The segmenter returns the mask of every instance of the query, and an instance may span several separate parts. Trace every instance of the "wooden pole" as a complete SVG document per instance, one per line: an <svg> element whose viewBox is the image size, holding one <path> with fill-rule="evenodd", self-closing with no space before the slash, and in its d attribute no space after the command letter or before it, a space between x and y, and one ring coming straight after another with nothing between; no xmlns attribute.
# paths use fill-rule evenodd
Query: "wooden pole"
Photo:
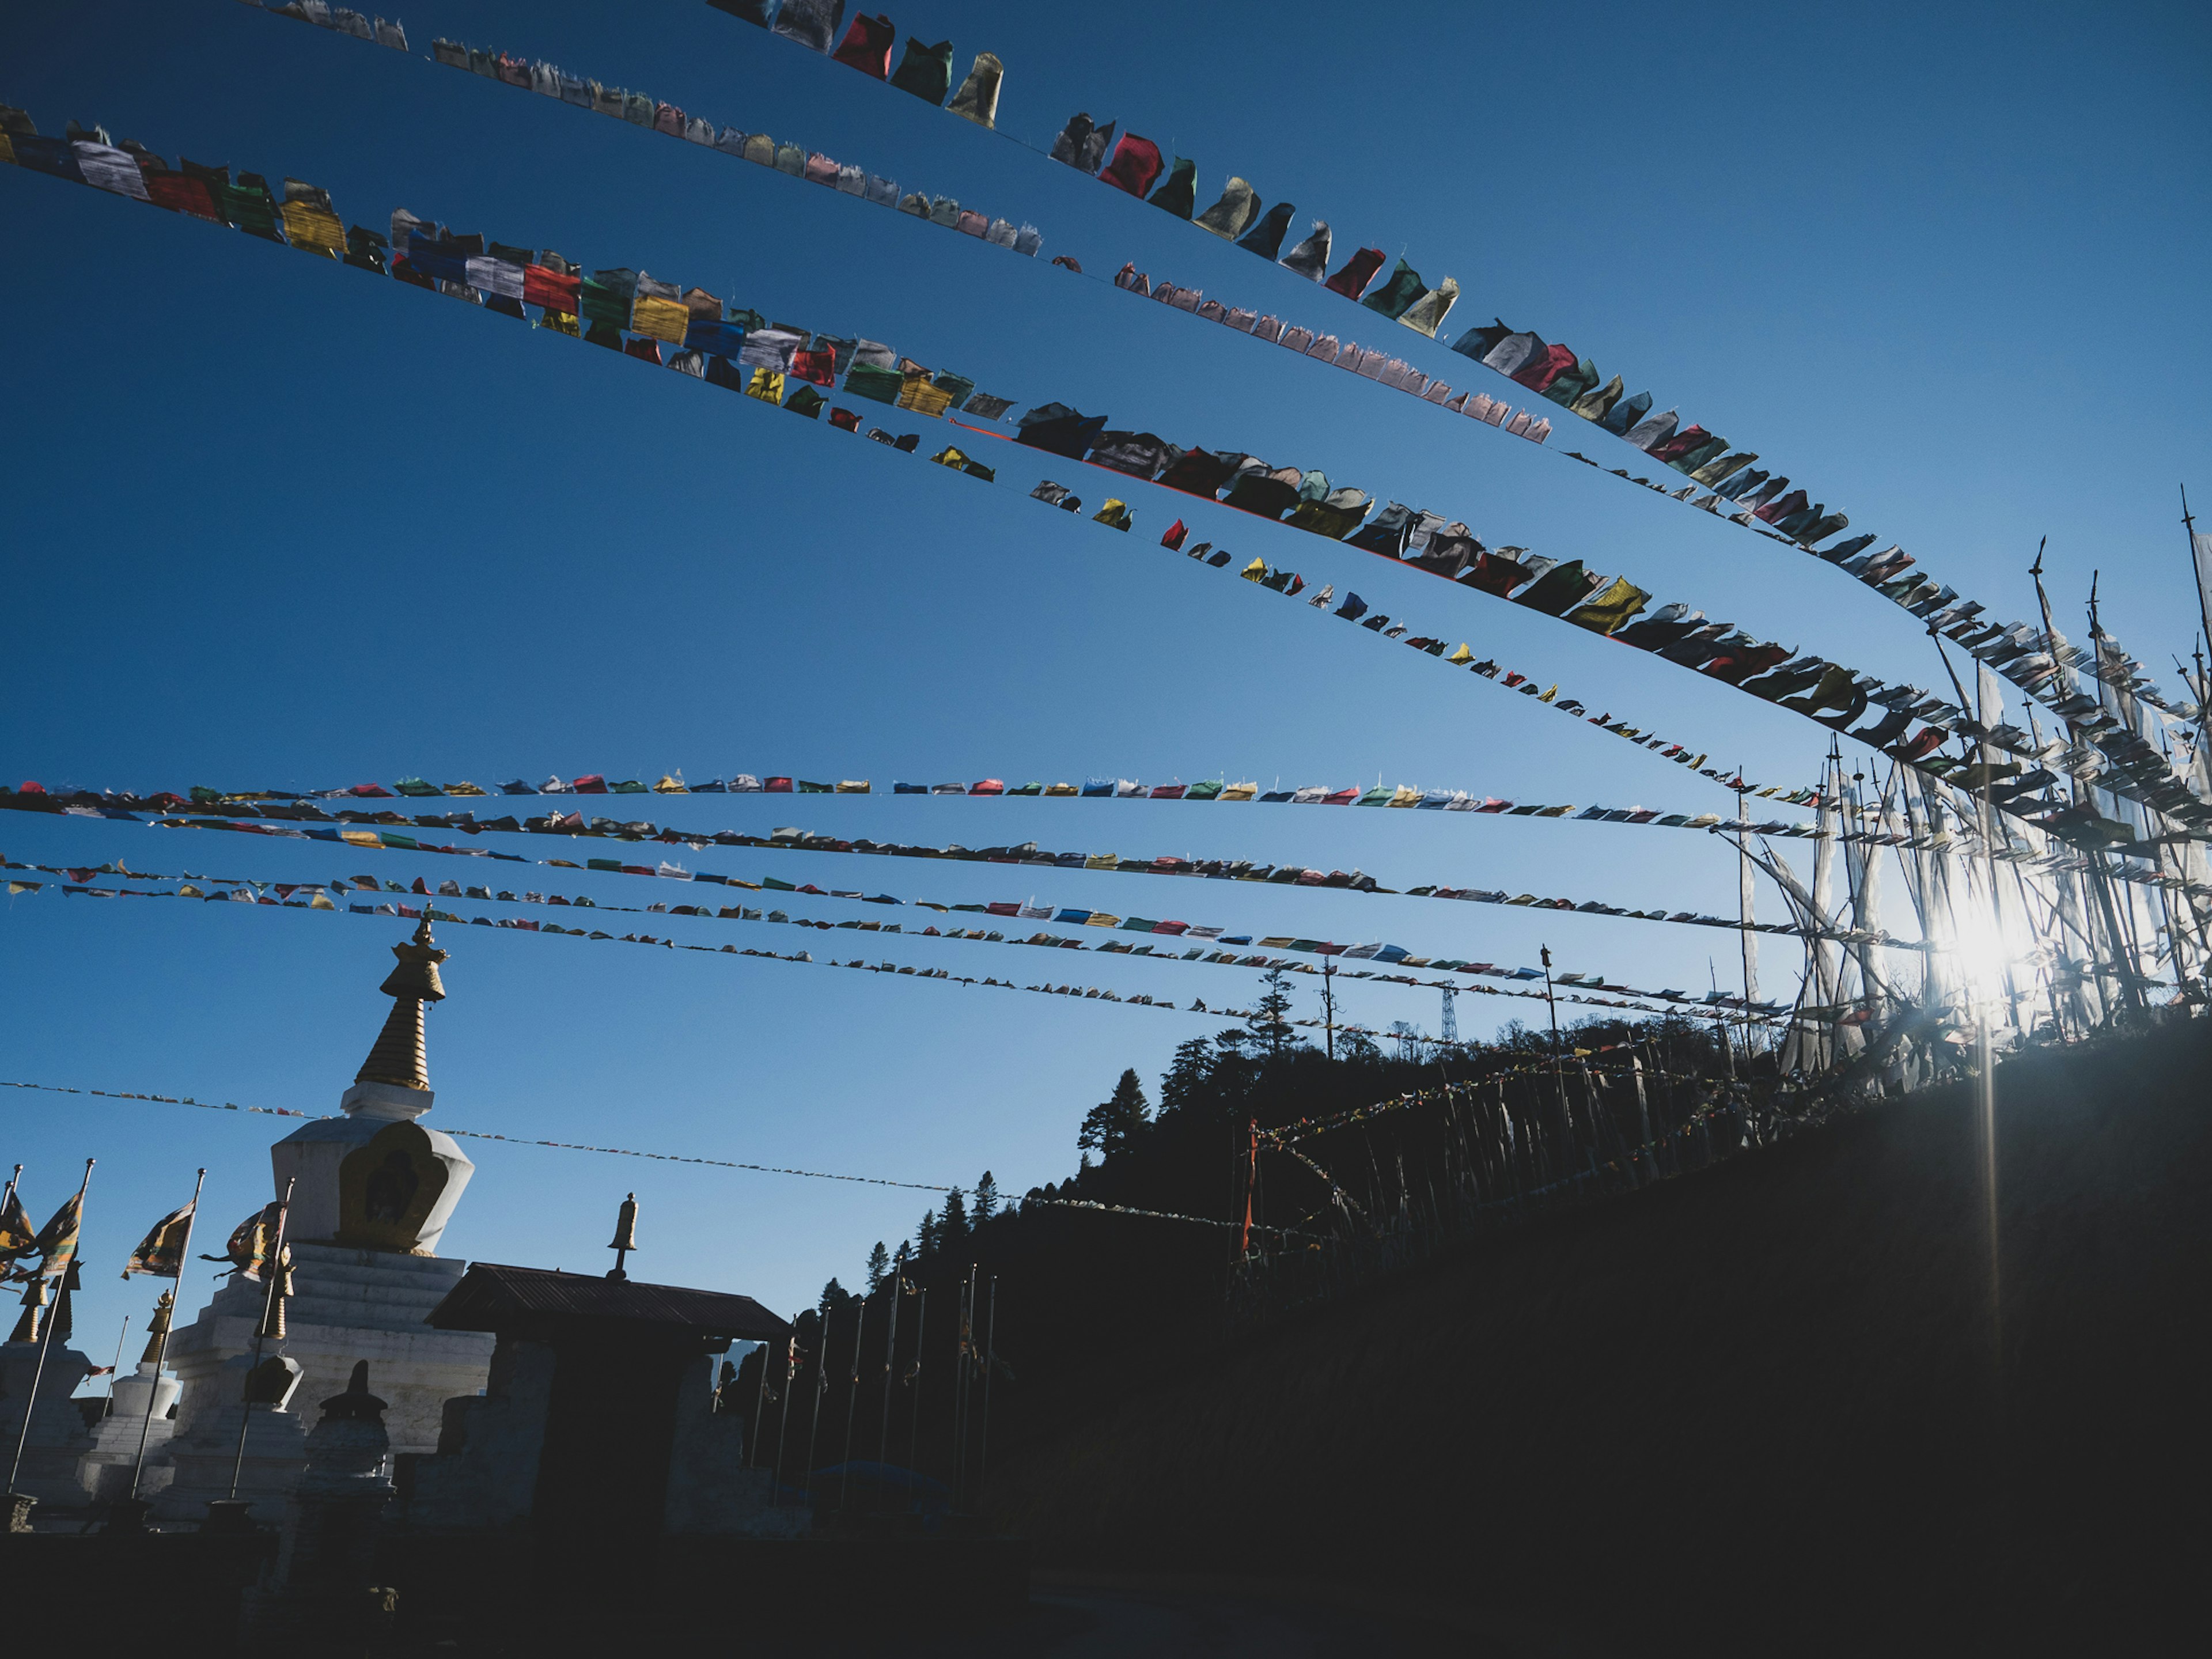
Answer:
<svg viewBox="0 0 2212 1659"><path fill-rule="evenodd" d="M964 1492L966 1411L968 1398L968 1358L973 1340L974 1293L976 1269L971 1262L970 1272L961 1285L952 1395L953 1419L951 1440L953 1509L958 1511Z"/></svg>
<svg viewBox="0 0 2212 1659"><path fill-rule="evenodd" d="M781 1507L781 1490L796 1369L795 1355L797 1346L796 1323L794 1320L793 1332L785 1343L786 1377L780 1403L779 1430L772 1485L777 1506Z"/></svg>
<svg viewBox="0 0 2212 1659"><path fill-rule="evenodd" d="M927 1288L923 1286L918 1296L914 1373L911 1379L914 1393L911 1407L909 1448L909 1472L918 1475L919 1471L911 1467L918 1462L920 1411L926 1329ZM911 1489L917 1511L921 1503L918 1489Z"/></svg>
<svg viewBox="0 0 2212 1659"><path fill-rule="evenodd" d="M748 1443L749 1463L753 1467L760 1467L759 1452L759 1437L765 1398L765 1380L769 1361L769 1346L764 1342L758 1345L760 1365L757 1378L756 1408L751 1433Z"/></svg>
<svg viewBox="0 0 2212 1659"><path fill-rule="evenodd" d="M157 1339L153 1384L148 1398L147 1411L135 1460L130 1498L137 1498L149 1442L170 1329L165 1329ZM206 1171L204 1166L197 1171L195 1190L182 1243L176 1278L176 1285L180 1291L185 1265L191 1260L191 1243ZM172 1303L167 1325L173 1328L182 1312L180 1297L172 1292Z"/></svg>
<svg viewBox="0 0 2212 1659"><path fill-rule="evenodd" d="M852 1446L860 1370L861 1347L865 1334L865 1318L869 1297L864 1294L857 1305L853 1353L848 1385L848 1418L841 1484L839 1510L842 1514L848 1506Z"/></svg>
<svg viewBox="0 0 2212 1659"><path fill-rule="evenodd" d="M976 1488L979 1501L983 1489L988 1462L988 1441L993 1376L995 1368L995 1314L996 1278L994 1274L990 1282L987 1322L982 1412L977 1464Z"/></svg>
<svg viewBox="0 0 2212 1659"><path fill-rule="evenodd" d="M900 1302L903 1294L903 1270L906 1256L906 1247L902 1243L893 1261L891 1302L887 1323L886 1349L884 1359L881 1421L879 1431L878 1462L888 1465L888 1425L891 1385L895 1371L896 1346Z"/></svg>
<svg viewBox="0 0 2212 1659"><path fill-rule="evenodd" d="M817 1455L821 1407L827 1389L830 1313L825 1310L821 1316L819 1340L814 1363L813 1404L811 1417L805 1471L808 1506L811 1509L813 1498L811 1484Z"/></svg>

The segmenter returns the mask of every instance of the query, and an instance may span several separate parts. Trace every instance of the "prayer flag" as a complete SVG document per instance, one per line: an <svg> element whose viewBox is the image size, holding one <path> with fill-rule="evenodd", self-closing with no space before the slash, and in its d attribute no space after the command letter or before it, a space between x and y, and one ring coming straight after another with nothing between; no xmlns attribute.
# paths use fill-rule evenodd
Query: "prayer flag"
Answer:
<svg viewBox="0 0 2212 1659"><path fill-rule="evenodd" d="M196 1206L190 1202L158 1221L132 1252L121 1275L126 1279L135 1274L180 1278L184 1250Z"/></svg>

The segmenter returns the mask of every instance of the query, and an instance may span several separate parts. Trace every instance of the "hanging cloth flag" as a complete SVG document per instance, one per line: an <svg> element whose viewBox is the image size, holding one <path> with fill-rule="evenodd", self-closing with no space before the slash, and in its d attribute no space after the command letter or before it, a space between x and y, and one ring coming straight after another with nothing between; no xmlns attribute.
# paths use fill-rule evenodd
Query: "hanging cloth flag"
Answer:
<svg viewBox="0 0 2212 1659"><path fill-rule="evenodd" d="M35 1252L36 1237L18 1194L11 1191L8 1194L4 1206L0 1206L0 1260L15 1260ZM19 885L35 888L35 884L11 884L11 888Z"/></svg>
<svg viewBox="0 0 2212 1659"><path fill-rule="evenodd" d="M61 1271L74 1261L81 1238L82 1194L73 1195L52 1216L33 1241L34 1248L41 1258L40 1274L48 1276Z"/></svg>
<svg viewBox="0 0 2212 1659"><path fill-rule="evenodd" d="M1351 299L1358 300L1382 264L1384 256L1380 249L1364 248L1357 251L1336 275L1328 279L1326 285L1329 289Z"/></svg>
<svg viewBox="0 0 2212 1659"><path fill-rule="evenodd" d="M1393 320L1401 319L1415 302L1430 291L1407 261L1401 255L1387 282L1360 301L1363 305Z"/></svg>
<svg viewBox="0 0 2212 1659"><path fill-rule="evenodd" d="M968 77L946 108L952 113L987 129L993 129L1004 71L1002 61L994 54L985 51L977 55Z"/></svg>
<svg viewBox="0 0 2212 1659"><path fill-rule="evenodd" d="M949 89L953 47L949 40L927 46L913 37L907 39L902 62L890 77L890 83L936 106L941 106Z"/></svg>
<svg viewBox="0 0 2212 1659"><path fill-rule="evenodd" d="M1448 276L1442 280L1437 288L1419 297L1398 319L1401 325L1431 338L1435 337L1443 322L1458 297L1459 286L1455 278ZM1437 400L1437 395L1431 390L1431 399Z"/></svg>
<svg viewBox="0 0 2212 1659"><path fill-rule="evenodd" d="M230 1237L222 1255L202 1255L204 1261L228 1261L240 1277L258 1282L269 1261L281 1221L283 1206L278 1201L272 1201L240 1224Z"/></svg>
<svg viewBox="0 0 2212 1659"><path fill-rule="evenodd" d="M770 27L775 33L817 52L830 52L843 9L844 0L782 0Z"/></svg>
<svg viewBox="0 0 2212 1659"><path fill-rule="evenodd" d="M1260 201L1250 184L1242 177L1231 176L1219 199L1193 222L1223 240L1234 241L1259 215Z"/></svg>
<svg viewBox="0 0 2212 1659"><path fill-rule="evenodd" d="M293 246L337 259L344 253L347 240L344 228L334 211L327 191L287 177L283 182L286 198L280 210L287 241Z"/></svg>
<svg viewBox="0 0 2212 1659"><path fill-rule="evenodd" d="M890 54L896 35L896 27L886 15L871 16L863 14L854 15L842 42L833 55L834 60L879 80L888 80L890 71Z"/></svg>
<svg viewBox="0 0 2212 1659"><path fill-rule="evenodd" d="M142 1275L180 1278L185 1248L195 1211L195 1205L190 1202L159 1220L131 1253L121 1276Z"/></svg>
<svg viewBox="0 0 2212 1659"><path fill-rule="evenodd" d="M1190 219L1194 209L1196 164L1194 161L1179 156L1174 161L1166 179L1149 198L1150 204L1182 219Z"/></svg>
<svg viewBox="0 0 2212 1659"><path fill-rule="evenodd" d="M1162 168L1161 152L1154 143L1133 133L1124 133L1100 178L1113 186L1140 198L1148 195Z"/></svg>
<svg viewBox="0 0 2212 1659"><path fill-rule="evenodd" d="M1296 211L1294 205L1287 202L1279 202L1265 212L1236 245L1272 260L1278 258L1282 242Z"/></svg>
<svg viewBox="0 0 2212 1659"><path fill-rule="evenodd" d="M1279 260L1283 266L1314 282L1323 281L1330 252L1331 230L1328 222L1316 219L1310 234Z"/></svg>
<svg viewBox="0 0 2212 1659"><path fill-rule="evenodd" d="M1608 636L1624 625L1649 603L1652 595L1629 582L1625 577L1616 577L1607 588L1566 615L1565 620Z"/></svg>

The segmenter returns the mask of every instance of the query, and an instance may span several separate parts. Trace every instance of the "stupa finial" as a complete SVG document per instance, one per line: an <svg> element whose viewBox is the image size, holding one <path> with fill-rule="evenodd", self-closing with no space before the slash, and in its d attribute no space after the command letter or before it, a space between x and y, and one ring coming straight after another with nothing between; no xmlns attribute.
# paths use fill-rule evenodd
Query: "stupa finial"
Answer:
<svg viewBox="0 0 2212 1659"><path fill-rule="evenodd" d="M356 1078L356 1083L382 1083L419 1091L429 1089L422 1014L423 1004L443 1000L446 994L437 968L450 954L435 947L427 915L419 923L410 940L391 947L398 963L379 989L397 1000Z"/></svg>

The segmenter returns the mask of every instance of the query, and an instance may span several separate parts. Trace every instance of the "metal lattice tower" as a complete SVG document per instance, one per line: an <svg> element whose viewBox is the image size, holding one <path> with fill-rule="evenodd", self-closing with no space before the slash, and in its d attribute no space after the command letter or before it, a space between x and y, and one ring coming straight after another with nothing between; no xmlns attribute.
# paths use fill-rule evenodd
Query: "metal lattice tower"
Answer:
<svg viewBox="0 0 2212 1659"><path fill-rule="evenodd" d="M1459 1041L1455 1012L1456 988L1448 986L1442 989L1442 1012L1440 1034L1441 1042L1455 1045Z"/></svg>

